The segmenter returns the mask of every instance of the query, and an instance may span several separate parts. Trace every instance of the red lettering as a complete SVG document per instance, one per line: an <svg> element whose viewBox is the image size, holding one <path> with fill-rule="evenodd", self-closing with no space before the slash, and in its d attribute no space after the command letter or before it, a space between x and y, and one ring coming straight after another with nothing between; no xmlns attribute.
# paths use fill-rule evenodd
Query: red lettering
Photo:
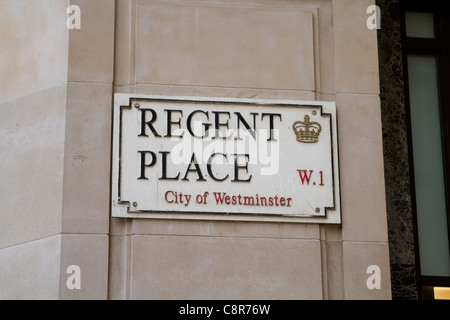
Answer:
<svg viewBox="0 0 450 320"><path fill-rule="evenodd" d="M224 200L225 194L226 193L221 193L213 192L214 198L215 196L216 204L222 204Z"/></svg>
<svg viewBox="0 0 450 320"><path fill-rule="evenodd" d="M308 177L307 170L297 170L299 174L302 184L304 184L305 180L308 185L309 185L312 173L313 173L313 170L309 170L309 175Z"/></svg>
<svg viewBox="0 0 450 320"><path fill-rule="evenodd" d="M279 206L278 200L278 196L276 196L274 197L275 201L275 205L278 206Z"/></svg>
<svg viewBox="0 0 450 320"><path fill-rule="evenodd" d="M234 195L229 195L225 192L213 192L214 198L217 205L231 205L254 206L285 206L290 207L291 205L292 198L288 198L276 195L271 197L259 196L259 194L253 195L240 195L242 194ZM167 191L165 197L167 202L171 203L173 202L177 203L177 192ZM171 192L175 200L169 201L167 194ZM187 198L186 197L186 201L189 202Z"/></svg>
<svg viewBox="0 0 450 320"><path fill-rule="evenodd" d="M175 202L173 201L175 200L169 201L168 198L168 194L171 193L173 197L173 191L167 191L165 194L164 199L165 197L166 202L171 203Z"/></svg>

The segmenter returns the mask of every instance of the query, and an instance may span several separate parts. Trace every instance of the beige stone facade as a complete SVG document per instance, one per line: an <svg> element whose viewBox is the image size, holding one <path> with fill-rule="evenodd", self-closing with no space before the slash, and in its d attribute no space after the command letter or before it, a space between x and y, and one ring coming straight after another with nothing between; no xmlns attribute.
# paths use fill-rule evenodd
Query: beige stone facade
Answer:
<svg viewBox="0 0 450 320"><path fill-rule="evenodd" d="M366 9L375 2L371 0L229 0L213 1L96 0L20 1L1 0L0 25L0 179L0 299L391 299L391 288L386 213L378 66L377 30L368 30ZM111 218L110 199L111 171L112 107L114 93L130 93L154 95L335 101L337 106L342 224L338 225L225 221L202 221ZM67 29L67 9L72 4L81 8L81 29ZM81 271L81 289L69 290L67 267L78 265ZM381 288L369 289L367 268L372 265L379 266Z"/></svg>

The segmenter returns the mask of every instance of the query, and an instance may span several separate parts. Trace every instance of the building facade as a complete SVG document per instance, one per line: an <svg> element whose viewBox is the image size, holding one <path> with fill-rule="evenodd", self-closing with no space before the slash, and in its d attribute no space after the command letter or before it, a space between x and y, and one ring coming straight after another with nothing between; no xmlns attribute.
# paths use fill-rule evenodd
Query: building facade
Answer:
<svg viewBox="0 0 450 320"><path fill-rule="evenodd" d="M327 300L360 299L376 300L434 298L433 288L449 286L447 184L450 131L446 124L449 86L448 7L446 1L416 1L409 7L396 0L224 0L211 2L206 0L60 0L56 1L2 0L0 17L0 135L0 197L3 208L0 215L0 299L252 299ZM338 221L301 220L242 219L227 215L204 217L167 212L163 217L114 217L114 207L119 199L114 189L115 165L125 158L114 153L118 94L134 97L166 97L180 102L182 113L185 101L265 101L335 105L338 173L334 192ZM143 115L136 123L150 132L158 122ZM435 95L425 116L413 101L428 101ZM432 162L438 171L421 175L420 164ZM411 96L426 84L434 84L421 96ZM284 177L275 174L269 184L284 184ZM414 119L422 119L433 132L415 125ZM426 212L439 213L428 226ZM143 152L143 170L152 165ZM414 78L414 71L419 76L429 76L424 83ZM421 135L428 138L423 144L413 145ZM255 102L252 113L264 109ZM421 160L415 154L435 155ZM167 122L177 128L176 117ZM428 209L429 200L436 206ZM214 112L206 107L201 112Z"/></svg>

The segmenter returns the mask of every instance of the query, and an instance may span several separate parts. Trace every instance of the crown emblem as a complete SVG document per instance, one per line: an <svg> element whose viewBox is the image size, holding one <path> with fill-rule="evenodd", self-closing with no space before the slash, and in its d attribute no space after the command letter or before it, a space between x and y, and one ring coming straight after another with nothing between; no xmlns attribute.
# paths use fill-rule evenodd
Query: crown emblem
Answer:
<svg viewBox="0 0 450 320"><path fill-rule="evenodd" d="M296 136L297 141L305 143L314 143L318 142L319 135L322 129L320 124L316 122L311 122L309 116L305 114L304 121L298 121L294 122L292 127L294 132Z"/></svg>

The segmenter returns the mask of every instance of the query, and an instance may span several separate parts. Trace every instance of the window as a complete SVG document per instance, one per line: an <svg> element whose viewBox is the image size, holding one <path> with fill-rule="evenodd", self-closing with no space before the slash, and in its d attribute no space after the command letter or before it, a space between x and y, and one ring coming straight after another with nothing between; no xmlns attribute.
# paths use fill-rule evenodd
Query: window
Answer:
<svg viewBox="0 0 450 320"><path fill-rule="evenodd" d="M402 1L403 59L404 63L406 108L409 119L409 148L411 171L413 210L415 221L415 240L418 280L423 299L444 297L443 293L450 285L450 129L450 5L442 1Z"/></svg>

